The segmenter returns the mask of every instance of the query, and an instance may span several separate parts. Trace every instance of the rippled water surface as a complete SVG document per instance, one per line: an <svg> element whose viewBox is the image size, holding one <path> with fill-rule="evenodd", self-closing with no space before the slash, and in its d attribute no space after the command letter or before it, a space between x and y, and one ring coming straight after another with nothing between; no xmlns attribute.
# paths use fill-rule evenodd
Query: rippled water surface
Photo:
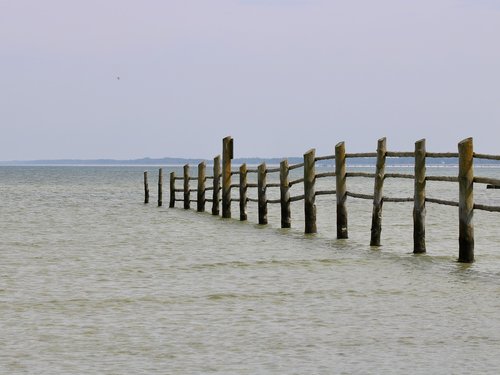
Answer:
<svg viewBox="0 0 500 375"><path fill-rule="evenodd" d="M473 265L458 264L458 214L456 208L427 204L427 255L412 255L412 203L385 203L381 248L369 248L371 201L348 199L349 240L335 240L335 199L331 196L317 196L318 235L303 235L302 202L292 203L292 229L280 229L279 206L269 206L269 226L257 226L256 204L249 204L249 222L217 217L180 208L156 207L155 181L151 181L151 204L143 205L142 167L0 167L0 374L367 374L441 374L498 373L500 362L500 213L475 212L476 261ZM458 189L454 183L428 183L428 196L456 200ZM412 195L412 180L386 180L385 195L403 197ZM500 190L488 190L477 184L475 192L477 202L500 205ZM350 178L348 190L371 194L373 180ZM428 174L456 175L456 168L428 168ZM483 168L476 173L500 178L500 168ZM332 179L319 180L318 189L334 189ZM238 205L233 203L233 216L238 218ZM278 197L278 192L270 189L269 198ZM157 170L149 168L152 178ZM392 169L409 173L406 168Z"/></svg>

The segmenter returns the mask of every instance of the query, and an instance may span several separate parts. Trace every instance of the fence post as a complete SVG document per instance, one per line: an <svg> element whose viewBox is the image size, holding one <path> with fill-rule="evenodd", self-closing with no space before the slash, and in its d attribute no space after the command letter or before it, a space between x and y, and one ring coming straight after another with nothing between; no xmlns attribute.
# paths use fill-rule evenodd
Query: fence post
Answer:
<svg viewBox="0 0 500 375"><path fill-rule="evenodd" d="M459 262L470 263L474 262L474 245L473 208L474 204L473 193L473 180L474 176L473 169L473 138L468 138L458 143L459 157L459 240Z"/></svg>
<svg viewBox="0 0 500 375"><path fill-rule="evenodd" d="M346 183L346 167L345 144L344 142L340 142L335 147L335 159L336 191L336 198L337 204L336 203L337 212L336 210L337 225L336 223L337 231L337 239L348 239L348 223L346 205L347 192Z"/></svg>
<svg viewBox="0 0 500 375"><path fill-rule="evenodd" d="M198 172L197 195L197 212L204 212L205 210L205 191L206 169L206 165L204 161L203 161L198 164Z"/></svg>
<svg viewBox="0 0 500 375"><path fill-rule="evenodd" d="M268 224L267 215L267 201L266 190L267 186L266 177L266 165L267 164L263 163L258 166L258 219L259 224Z"/></svg>
<svg viewBox="0 0 500 375"><path fill-rule="evenodd" d="M425 138L415 142L415 161L414 202L413 216L414 226L413 236L414 242L414 248L413 253L426 253L425 230L425 226L426 208L425 204L426 192L426 149Z"/></svg>
<svg viewBox="0 0 500 375"><path fill-rule="evenodd" d="M304 202L305 224L305 233L317 233L316 222L315 190L315 149L312 149L304 154Z"/></svg>
<svg viewBox="0 0 500 375"><path fill-rule="evenodd" d="M171 208L175 207L175 172L171 172L170 175L170 198L169 207Z"/></svg>
<svg viewBox="0 0 500 375"><path fill-rule="evenodd" d="M218 155L214 158L213 173L213 194L212 211L212 215L219 215L220 192L220 176L221 172L220 161L220 155Z"/></svg>
<svg viewBox="0 0 500 375"><path fill-rule="evenodd" d="M281 228L290 228L291 226L290 196L289 189L289 169L288 160L283 160L280 164L280 192L281 214Z"/></svg>
<svg viewBox="0 0 500 375"><path fill-rule="evenodd" d="M233 159L233 138L228 136L223 139L223 148L222 171L222 218L231 218L231 159Z"/></svg>
<svg viewBox="0 0 500 375"><path fill-rule="evenodd" d="M149 203L149 189L148 184L147 171L144 171L144 184L145 198L144 202L145 204Z"/></svg>
<svg viewBox="0 0 500 375"><path fill-rule="evenodd" d="M374 187L374 195L372 216L371 237L370 246L380 246L381 227L383 199L383 186L385 174L386 145L386 139L385 137L378 140L377 154L376 169L376 173Z"/></svg>
<svg viewBox="0 0 500 375"><path fill-rule="evenodd" d="M245 163L240 166L239 172L240 172L239 176L240 182L239 190L240 200L239 204L240 208L240 220L243 221L247 220L247 214L246 210L247 202L247 167Z"/></svg>
<svg viewBox="0 0 500 375"><path fill-rule="evenodd" d="M159 168L158 185L158 207L161 207L162 205L162 193L163 177L162 168Z"/></svg>
<svg viewBox="0 0 500 375"><path fill-rule="evenodd" d="M184 165L184 209L189 209L190 207L190 199L189 180L189 164L185 164L187 165Z"/></svg>

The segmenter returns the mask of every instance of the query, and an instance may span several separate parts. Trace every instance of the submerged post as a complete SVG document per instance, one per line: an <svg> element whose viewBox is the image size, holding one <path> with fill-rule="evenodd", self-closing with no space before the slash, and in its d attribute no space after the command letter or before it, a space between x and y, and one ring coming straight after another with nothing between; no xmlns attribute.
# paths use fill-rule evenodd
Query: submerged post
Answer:
<svg viewBox="0 0 500 375"><path fill-rule="evenodd" d="M222 172L222 218L231 218L231 159L233 159L233 138L228 136L223 139L223 149Z"/></svg>
<svg viewBox="0 0 500 375"><path fill-rule="evenodd" d="M169 207L171 208L175 207L175 172L171 172L170 175L170 198Z"/></svg>
<svg viewBox="0 0 500 375"><path fill-rule="evenodd" d="M183 169L184 173L184 209L189 209L190 207L190 199L189 180L189 164L185 164Z"/></svg>
<svg viewBox="0 0 500 375"><path fill-rule="evenodd" d="M382 214L383 198L383 186L385 174L386 145L386 138L382 138L378 140L376 168L376 173L374 187L374 195L372 216L371 237L370 246L380 246Z"/></svg>
<svg viewBox="0 0 500 375"><path fill-rule="evenodd" d="M425 226L426 208L425 204L426 192L426 150L425 139L415 142L415 167L414 196L414 207L413 212L414 230L413 234L414 244L414 248L413 253L426 253L425 230Z"/></svg>
<svg viewBox="0 0 500 375"><path fill-rule="evenodd" d="M348 239L348 225L346 205L347 192L346 183L346 167L345 144L344 142L340 142L335 147L335 158L336 192L336 204L337 212L336 210L337 225L336 223L337 231L337 239Z"/></svg>
<svg viewBox="0 0 500 375"><path fill-rule="evenodd" d="M197 196L197 212L204 212L205 210L205 190L206 170L206 166L205 162L200 162L198 165L198 173Z"/></svg>
<svg viewBox="0 0 500 375"><path fill-rule="evenodd" d="M162 205L162 191L163 179L162 168L159 168L158 187L158 207L161 207Z"/></svg>
<svg viewBox="0 0 500 375"><path fill-rule="evenodd" d="M267 200L266 191L267 187L266 176L267 172L266 171L266 165L267 164L263 163L258 166L258 220L259 224L268 224L267 215Z"/></svg>
<svg viewBox="0 0 500 375"><path fill-rule="evenodd" d="M305 224L305 233L317 233L316 222L315 190L315 149L312 149L304 154L304 202Z"/></svg>
<svg viewBox="0 0 500 375"><path fill-rule="evenodd" d="M283 160L280 164L280 193L281 215L281 228L290 228L291 226L290 196L289 189L289 167L288 160Z"/></svg>
<svg viewBox="0 0 500 375"><path fill-rule="evenodd" d="M247 167L245 163L240 166L239 173L240 171L239 177L240 181L239 188L240 202L239 200L240 212L240 220L243 221L247 220L247 214L246 210L247 204Z"/></svg>
<svg viewBox="0 0 500 375"><path fill-rule="evenodd" d="M458 144L459 156L459 238L459 262L470 263L474 262L474 245L473 208L474 204L473 193L473 180L474 176L473 169L473 138L467 138Z"/></svg>
<svg viewBox="0 0 500 375"><path fill-rule="evenodd" d="M144 184L145 198L144 202L145 204L149 203L149 191L148 182L147 171L144 171Z"/></svg>
<svg viewBox="0 0 500 375"><path fill-rule="evenodd" d="M220 155L219 155L214 158L213 173L213 194L212 211L212 215L219 215L220 192L220 176L221 172L220 161Z"/></svg>

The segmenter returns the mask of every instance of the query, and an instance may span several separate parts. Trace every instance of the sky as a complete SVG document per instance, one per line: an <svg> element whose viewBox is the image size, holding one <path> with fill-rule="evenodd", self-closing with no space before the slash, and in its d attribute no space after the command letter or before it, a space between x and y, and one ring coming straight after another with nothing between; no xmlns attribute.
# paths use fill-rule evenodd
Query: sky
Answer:
<svg viewBox="0 0 500 375"><path fill-rule="evenodd" d="M210 159L221 152L222 138L228 135L234 137L234 157L274 157L297 156L314 147L319 155L333 154L336 142L345 141L347 152L375 151L378 138L386 137L389 151L412 151L416 140L426 138L428 151L456 151L459 140L472 136L476 152L500 154L500 0L82 0L0 0L0 160L190 157Z"/></svg>

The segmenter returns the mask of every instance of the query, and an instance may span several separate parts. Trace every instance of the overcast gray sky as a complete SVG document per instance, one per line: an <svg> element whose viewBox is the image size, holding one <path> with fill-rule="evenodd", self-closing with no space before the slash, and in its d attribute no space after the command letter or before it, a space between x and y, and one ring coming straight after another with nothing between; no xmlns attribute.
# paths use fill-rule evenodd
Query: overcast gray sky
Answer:
<svg viewBox="0 0 500 375"><path fill-rule="evenodd" d="M337 141L346 140L347 151L373 151L378 138L386 136L390 150L410 151L417 139L426 138L428 150L455 151L458 140L474 136L476 151L500 154L500 0L87 0L0 0L0 160L19 160L69 158L212 157L220 152L222 137L232 135L235 139L235 156L296 156L315 146L319 154L331 154Z"/></svg>

